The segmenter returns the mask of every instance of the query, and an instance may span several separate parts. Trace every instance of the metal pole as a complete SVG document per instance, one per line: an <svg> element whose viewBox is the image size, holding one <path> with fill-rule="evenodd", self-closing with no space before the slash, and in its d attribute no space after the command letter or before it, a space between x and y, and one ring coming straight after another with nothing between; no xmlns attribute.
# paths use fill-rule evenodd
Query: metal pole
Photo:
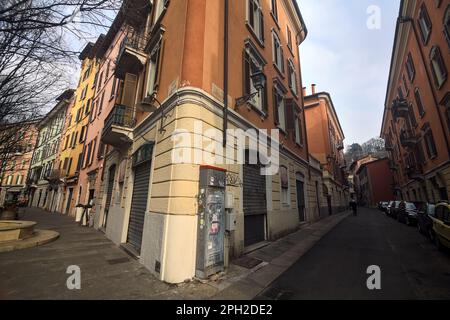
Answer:
<svg viewBox="0 0 450 320"><path fill-rule="evenodd" d="M228 111L228 26L229 4L229 0L224 0L224 67L223 84L224 88L223 89L223 93L224 97L223 98L224 105L223 114L223 147L226 147L227 141L227 133Z"/></svg>

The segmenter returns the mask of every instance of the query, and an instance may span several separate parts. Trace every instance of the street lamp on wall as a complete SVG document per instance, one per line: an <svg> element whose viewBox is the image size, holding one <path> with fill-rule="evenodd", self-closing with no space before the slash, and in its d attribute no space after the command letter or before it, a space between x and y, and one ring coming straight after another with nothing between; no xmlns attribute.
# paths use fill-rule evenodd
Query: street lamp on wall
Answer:
<svg viewBox="0 0 450 320"><path fill-rule="evenodd" d="M266 82L266 78L264 74L261 70L258 70L251 75L251 80L255 89L258 90L255 92L236 99L235 109L236 107L236 109L240 106L246 103L252 99L257 95L260 96L261 91L265 86Z"/></svg>

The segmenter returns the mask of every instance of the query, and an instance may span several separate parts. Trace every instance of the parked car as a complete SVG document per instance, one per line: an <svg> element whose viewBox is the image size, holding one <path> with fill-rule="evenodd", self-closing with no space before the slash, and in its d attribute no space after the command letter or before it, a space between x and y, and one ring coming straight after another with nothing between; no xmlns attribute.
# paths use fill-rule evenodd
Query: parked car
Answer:
<svg viewBox="0 0 450 320"><path fill-rule="evenodd" d="M415 225L417 222L417 215L418 210L415 204L411 202L407 202L404 201L400 202L399 207L397 213L397 219L398 221L406 224L407 225Z"/></svg>
<svg viewBox="0 0 450 320"><path fill-rule="evenodd" d="M397 217L397 213L399 205L401 201L391 201L388 207L387 208L387 215L392 217L395 218Z"/></svg>
<svg viewBox="0 0 450 320"><path fill-rule="evenodd" d="M382 202L384 201L378 203L378 209L383 212L387 212L386 211L389 204L389 202Z"/></svg>
<svg viewBox="0 0 450 320"><path fill-rule="evenodd" d="M431 217L433 221L433 239L438 249L442 249L445 247L450 248L450 203L441 203L436 206L435 211L435 215Z"/></svg>
<svg viewBox="0 0 450 320"><path fill-rule="evenodd" d="M417 225L419 232L425 235L429 238L432 239L433 236L432 231L433 233L433 222L432 217L433 217L435 213L435 209L436 205L434 204L428 203L424 203L419 207L418 208L418 214L417 219L418 217Z"/></svg>

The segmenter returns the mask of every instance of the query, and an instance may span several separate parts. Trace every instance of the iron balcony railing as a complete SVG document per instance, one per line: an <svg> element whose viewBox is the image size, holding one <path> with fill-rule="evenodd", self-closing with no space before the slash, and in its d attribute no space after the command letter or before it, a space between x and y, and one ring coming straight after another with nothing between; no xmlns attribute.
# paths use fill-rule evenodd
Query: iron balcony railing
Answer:
<svg viewBox="0 0 450 320"><path fill-rule="evenodd" d="M412 165L408 165L406 168L406 173L409 178L415 180L421 180L423 176L423 169L422 165L418 164L414 164Z"/></svg>
<svg viewBox="0 0 450 320"><path fill-rule="evenodd" d="M121 58L124 53L126 48L132 49L138 51L142 51L142 53L145 49L146 44L147 40L146 37L139 33L138 33L131 31L125 36L120 45L119 53L116 61L120 61Z"/></svg>
<svg viewBox="0 0 450 320"><path fill-rule="evenodd" d="M104 130L109 130L113 125L128 128L132 128L136 125L136 121L134 117L134 113L132 108L126 106L121 104L116 104L107 117L106 116Z"/></svg>
<svg viewBox="0 0 450 320"><path fill-rule="evenodd" d="M410 130L405 130L401 132L400 137L400 142L403 148L413 148L418 142L418 138L414 131Z"/></svg>
<svg viewBox="0 0 450 320"><path fill-rule="evenodd" d="M44 177L45 180L49 181L58 180L63 176L63 172L59 169L53 169L46 172L46 173Z"/></svg>
<svg viewBox="0 0 450 320"><path fill-rule="evenodd" d="M401 117L405 118L409 116L409 108L407 100L403 99L395 99L392 105L392 111L394 118L401 118Z"/></svg>
<svg viewBox="0 0 450 320"><path fill-rule="evenodd" d="M103 133L107 132L113 125L116 126L128 128L134 128L136 122L134 117L134 113L133 109L129 107L124 105L116 104L110 113L105 120L105 123Z"/></svg>
<svg viewBox="0 0 450 320"><path fill-rule="evenodd" d="M389 167L391 171L396 171L398 170L398 166L397 165L393 160L389 160Z"/></svg>
<svg viewBox="0 0 450 320"><path fill-rule="evenodd" d="M141 71L145 64L147 57L146 53L144 52L146 43L146 38L139 33L130 30L121 42L119 52L117 58L115 72L114 70L116 76L121 79L125 77L126 73L137 74Z"/></svg>
<svg viewBox="0 0 450 320"><path fill-rule="evenodd" d="M387 142L385 144L385 150L388 151L393 151L394 149L394 148L392 144L393 143Z"/></svg>

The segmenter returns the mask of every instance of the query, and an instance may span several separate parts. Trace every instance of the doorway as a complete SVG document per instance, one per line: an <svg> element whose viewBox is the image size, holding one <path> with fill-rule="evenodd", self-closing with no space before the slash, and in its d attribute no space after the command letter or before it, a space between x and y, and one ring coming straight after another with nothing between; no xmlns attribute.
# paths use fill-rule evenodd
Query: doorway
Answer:
<svg viewBox="0 0 450 320"><path fill-rule="evenodd" d="M105 208L102 226L102 228L106 228L107 224L108 216L111 202L114 185L116 166L112 165L109 169L108 179L107 194Z"/></svg>
<svg viewBox="0 0 450 320"><path fill-rule="evenodd" d="M299 220L300 222L304 222L306 221L305 214L305 205L304 184L304 178L302 174L298 173L296 175L296 182L297 202L298 212L299 216Z"/></svg>

